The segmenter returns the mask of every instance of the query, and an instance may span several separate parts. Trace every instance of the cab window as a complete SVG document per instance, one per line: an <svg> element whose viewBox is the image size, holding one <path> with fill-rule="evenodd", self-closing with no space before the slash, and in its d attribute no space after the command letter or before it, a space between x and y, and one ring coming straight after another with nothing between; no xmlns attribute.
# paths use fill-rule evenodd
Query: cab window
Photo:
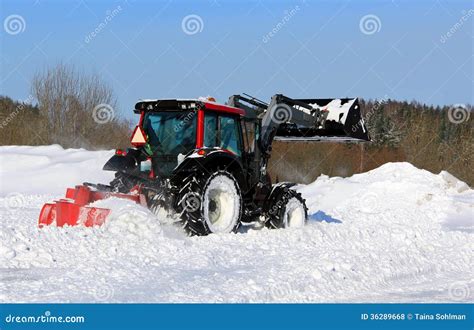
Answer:
<svg viewBox="0 0 474 330"><path fill-rule="evenodd" d="M243 124L245 129L244 132L245 137L244 138L245 150L248 154L249 153L255 152L255 147L256 141L258 138L257 133L258 135L258 128L257 123L256 123L252 121L244 121Z"/></svg>
<svg viewBox="0 0 474 330"><path fill-rule="evenodd" d="M239 130L238 124L235 118L230 116L222 115L219 118L219 124L220 128L219 133L220 133L219 140L220 144L219 145L221 148L226 149L239 156L241 156L241 136Z"/></svg>
<svg viewBox="0 0 474 330"><path fill-rule="evenodd" d="M214 147L218 145L217 143L218 131L217 120L217 116L216 114L207 112L206 114L205 112L204 125L204 146L207 147Z"/></svg>

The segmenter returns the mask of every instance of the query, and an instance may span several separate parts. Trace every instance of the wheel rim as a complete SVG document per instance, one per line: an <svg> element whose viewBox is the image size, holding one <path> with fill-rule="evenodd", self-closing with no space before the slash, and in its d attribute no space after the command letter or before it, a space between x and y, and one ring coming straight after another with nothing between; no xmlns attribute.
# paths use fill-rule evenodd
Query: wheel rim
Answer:
<svg viewBox="0 0 474 330"><path fill-rule="evenodd" d="M219 175L212 178L208 184L204 194L203 207L204 219L211 232L217 233L220 232L231 232L234 228L238 220L240 212L240 196L234 181L230 177L223 175Z"/></svg>
<svg viewBox="0 0 474 330"><path fill-rule="evenodd" d="M285 208L284 217L284 228L296 228L303 227L305 223L306 218L306 214L305 209L303 203L295 197L292 197L288 202Z"/></svg>

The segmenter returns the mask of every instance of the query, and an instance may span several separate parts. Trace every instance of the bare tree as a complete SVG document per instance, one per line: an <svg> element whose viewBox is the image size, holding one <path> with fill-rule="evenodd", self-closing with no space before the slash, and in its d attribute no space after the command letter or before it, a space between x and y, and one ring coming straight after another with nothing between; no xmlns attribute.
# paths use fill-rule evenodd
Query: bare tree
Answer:
<svg viewBox="0 0 474 330"><path fill-rule="evenodd" d="M47 68L33 77L32 84L32 95L37 99L39 110L46 118L45 139L51 143L57 143L67 147L102 147L114 145L123 145L128 136L130 126L128 122L119 118L116 112L116 101L112 88L108 85L97 75L88 75L64 64L60 64Z"/></svg>

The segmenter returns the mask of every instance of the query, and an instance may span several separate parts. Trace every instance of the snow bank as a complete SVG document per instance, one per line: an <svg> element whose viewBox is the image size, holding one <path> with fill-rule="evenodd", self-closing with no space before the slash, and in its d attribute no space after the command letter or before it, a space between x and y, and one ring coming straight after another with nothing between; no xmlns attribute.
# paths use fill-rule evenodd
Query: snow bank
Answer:
<svg viewBox="0 0 474 330"><path fill-rule="evenodd" d="M347 178L320 176L314 183L304 186L300 186L300 190L309 201L308 206L311 212L316 212L321 209L330 210L335 215L340 215L348 219L357 219L356 215L361 213L374 214L381 214L399 209L412 208L422 208L428 201L430 205L437 200L445 199L450 205L456 197L463 196L467 204L474 204L474 200L471 195L472 191L466 184L445 171L437 175L425 170L419 169L408 163L387 163L374 170ZM433 221L439 217L434 216Z"/></svg>
<svg viewBox="0 0 474 330"><path fill-rule="evenodd" d="M14 193L29 194L46 194L63 195L66 188L86 181L108 183L113 177L113 173L102 171L103 164L113 155L113 151L89 151L82 149L64 149L58 145L49 146L0 146L0 196Z"/></svg>
<svg viewBox="0 0 474 330"><path fill-rule="evenodd" d="M418 169L407 163L389 163L369 172L346 178L321 176L311 184L298 186L308 204L312 221L302 229L272 230L244 227L240 233L188 238L181 232L139 205L124 200L110 199L96 203L112 209L112 215L107 224L99 228L37 228L37 218L41 205L52 198L41 185L28 185L28 179L16 173L19 168L37 177L39 181L50 184L58 174L64 187L83 181L108 181L107 174L97 172L112 152L91 152L83 150L63 150L57 146L44 147L0 147L2 188L4 198L0 198L0 276L3 287L0 293L0 301L5 302L246 302L442 302L472 301L473 283L473 239L474 191L447 172L436 174ZM12 202L11 192L16 192L20 199ZM42 166L22 161L34 159ZM63 194L63 187L57 188L56 194Z"/></svg>

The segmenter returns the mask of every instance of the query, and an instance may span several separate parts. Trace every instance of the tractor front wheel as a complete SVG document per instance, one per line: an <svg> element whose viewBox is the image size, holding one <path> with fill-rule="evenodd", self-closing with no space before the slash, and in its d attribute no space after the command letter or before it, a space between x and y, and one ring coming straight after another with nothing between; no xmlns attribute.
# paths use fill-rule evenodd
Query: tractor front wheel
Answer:
<svg viewBox="0 0 474 330"><path fill-rule="evenodd" d="M290 188L291 186L283 184L274 188L268 201L266 215L266 220L265 225L269 228L294 228L303 227L307 221L307 208L304 200L301 195L301 194Z"/></svg>

